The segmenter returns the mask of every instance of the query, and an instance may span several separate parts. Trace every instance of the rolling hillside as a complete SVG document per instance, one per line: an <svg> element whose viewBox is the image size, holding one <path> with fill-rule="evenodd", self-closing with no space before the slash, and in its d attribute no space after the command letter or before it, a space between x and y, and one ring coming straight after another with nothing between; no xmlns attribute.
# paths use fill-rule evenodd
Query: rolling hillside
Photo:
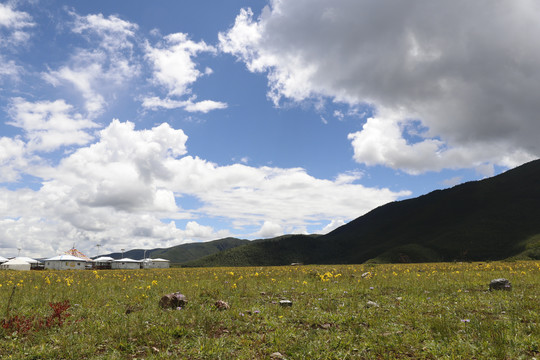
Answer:
<svg viewBox="0 0 540 360"><path fill-rule="evenodd" d="M324 258L325 261L363 262L373 258L382 262L416 261L487 260L505 259L517 255L526 250L527 243L540 233L540 159L488 179L462 184L446 190L439 190L417 198L391 203L378 208L325 236L324 241L332 243L334 250L333 258Z"/></svg>
<svg viewBox="0 0 540 360"><path fill-rule="evenodd" d="M377 208L324 236L291 235L273 239L254 241L244 246L232 249L187 263L188 266L212 266L283 265L291 262L320 263L407 262L490 260L513 258L540 259L540 160L536 160L491 178L462 184L446 190L438 190L416 198L390 203Z"/></svg>
<svg viewBox="0 0 540 360"><path fill-rule="evenodd" d="M251 266L271 266L288 265L292 263L304 262L306 258L306 254L319 244L317 240L320 235L285 235L279 237L261 240L255 240L246 245L215 254L186 263L185 266Z"/></svg>
<svg viewBox="0 0 540 360"><path fill-rule="evenodd" d="M146 250L146 258L162 258L170 260L172 264L181 264L226 250L249 243L249 241L235 238L226 238L207 242L188 243L168 248ZM144 255L144 250L139 249L125 251L123 257L135 259L142 259ZM120 253L113 253L104 256L110 256L116 259L120 259L123 255Z"/></svg>

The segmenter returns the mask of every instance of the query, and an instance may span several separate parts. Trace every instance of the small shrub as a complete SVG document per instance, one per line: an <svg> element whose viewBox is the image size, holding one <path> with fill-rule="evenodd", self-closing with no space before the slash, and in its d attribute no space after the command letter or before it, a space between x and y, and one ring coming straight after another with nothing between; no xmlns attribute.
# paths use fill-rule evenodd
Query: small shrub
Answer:
<svg viewBox="0 0 540 360"><path fill-rule="evenodd" d="M70 307L69 299L62 302L49 303L49 306L52 310L52 314L46 317L40 317L19 315L9 316L4 319L0 322L0 326L7 331L12 332L10 333L16 332L19 334L26 334L31 332L58 326L59 327L63 325L65 321L71 314L67 311Z"/></svg>

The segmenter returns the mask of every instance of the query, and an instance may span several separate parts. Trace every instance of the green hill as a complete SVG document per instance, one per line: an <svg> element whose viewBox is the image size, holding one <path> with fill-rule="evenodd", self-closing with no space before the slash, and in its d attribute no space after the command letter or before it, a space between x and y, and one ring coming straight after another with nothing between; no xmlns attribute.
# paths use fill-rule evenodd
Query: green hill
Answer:
<svg viewBox="0 0 540 360"><path fill-rule="evenodd" d="M262 266L287 265L304 261L306 253L306 249L310 249L314 245L319 243L316 240L319 235L286 235L270 239L260 240L255 240L246 245L238 247L189 262L183 265L193 267L198 266L202 267L217 266Z"/></svg>
<svg viewBox="0 0 540 360"><path fill-rule="evenodd" d="M333 252L332 257L325 257L325 261L355 263L369 260L380 261L441 261L464 260L491 260L504 259L521 253L526 250L531 238L540 233L540 159L488 179L462 184L446 190L439 190L417 198L386 204L326 235L324 241L332 244Z"/></svg>
<svg viewBox="0 0 540 360"><path fill-rule="evenodd" d="M233 266L256 265L281 265L293 262L316 263L412 262L448 261L459 260L497 260L510 258L529 259L540 259L540 160L536 160L491 178L462 184L446 190L440 190L412 199L389 203L377 208L324 236L291 235L272 239L255 241L239 248L232 249L185 264L189 266Z"/></svg>
<svg viewBox="0 0 540 360"><path fill-rule="evenodd" d="M202 242L185 244L165 249L160 249L152 252L151 256L154 258L158 257L167 259L176 264L182 264L197 259L241 246L249 243L249 241L235 238L226 238L208 242Z"/></svg>
<svg viewBox="0 0 540 360"><path fill-rule="evenodd" d="M169 260L173 264L184 264L184 263L223 251L244 245L251 241L228 237L223 239L206 242L189 243L176 246L170 248L146 250L146 258L163 258ZM136 259L142 259L144 255L145 250L135 249L123 253L124 257ZM122 258L122 253L113 253L108 255L116 259Z"/></svg>

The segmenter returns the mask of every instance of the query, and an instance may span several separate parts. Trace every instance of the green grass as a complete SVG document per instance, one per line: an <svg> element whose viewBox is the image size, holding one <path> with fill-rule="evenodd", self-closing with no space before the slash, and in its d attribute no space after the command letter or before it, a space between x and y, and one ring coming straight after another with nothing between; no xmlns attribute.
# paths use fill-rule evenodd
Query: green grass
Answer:
<svg viewBox="0 0 540 360"><path fill-rule="evenodd" d="M394 265L364 265L172 269L167 270L0 272L0 318L9 319L15 317L34 320L30 331L0 328L0 359L269 359L271 353L280 352L287 359L529 359L540 356L540 313L538 290L540 286L540 261L517 262L507 263L449 263ZM52 316L50 304L66 301L72 306L63 314L69 314L62 325L38 326L39 320ZM158 305L161 295L177 291L184 293L190 302L180 310L161 310ZM513 283L513 291L487 292L489 280L504 276ZM230 310L219 311L213 305L218 300L229 302ZM282 307L277 303L282 299L292 300L293 307ZM379 306L367 307L367 301L375 301Z"/></svg>

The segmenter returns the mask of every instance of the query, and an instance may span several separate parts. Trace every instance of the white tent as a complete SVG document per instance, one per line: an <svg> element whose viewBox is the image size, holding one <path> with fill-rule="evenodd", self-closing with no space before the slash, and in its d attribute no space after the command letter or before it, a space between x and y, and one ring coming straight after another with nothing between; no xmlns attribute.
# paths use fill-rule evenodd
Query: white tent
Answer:
<svg viewBox="0 0 540 360"><path fill-rule="evenodd" d="M103 256L101 257L99 257L93 260L93 261L98 262L111 262L115 260L111 257Z"/></svg>
<svg viewBox="0 0 540 360"><path fill-rule="evenodd" d="M20 260L25 261L31 264L35 264L39 263L39 261L35 259L27 257L16 257L16 259Z"/></svg>
<svg viewBox="0 0 540 360"><path fill-rule="evenodd" d="M8 259L2 256L0 256L0 263L3 263L8 261Z"/></svg>
<svg viewBox="0 0 540 360"><path fill-rule="evenodd" d="M41 262L35 259L28 257L16 257L15 259L24 261L30 264L31 265L31 269L42 269L42 265Z"/></svg>
<svg viewBox="0 0 540 360"><path fill-rule="evenodd" d="M10 260L9 260L0 265L0 269L7 270L30 270L31 268L31 264L19 258L15 258Z"/></svg>
<svg viewBox="0 0 540 360"><path fill-rule="evenodd" d="M156 258L154 259L145 259L143 262L143 267L147 269L152 268L169 268L170 266L170 261L165 259L160 258Z"/></svg>
<svg viewBox="0 0 540 360"><path fill-rule="evenodd" d="M58 255L60 256L53 257L45 260L45 269L64 270L72 269L73 270L83 270L86 268L87 260L71 255Z"/></svg>
<svg viewBox="0 0 540 360"><path fill-rule="evenodd" d="M128 258L124 258L122 259L113 260L111 269L140 269L141 267L141 261Z"/></svg>
<svg viewBox="0 0 540 360"><path fill-rule="evenodd" d="M115 260L111 257L103 256L101 257L99 257L93 260L93 267L96 269L111 269L112 262Z"/></svg>

